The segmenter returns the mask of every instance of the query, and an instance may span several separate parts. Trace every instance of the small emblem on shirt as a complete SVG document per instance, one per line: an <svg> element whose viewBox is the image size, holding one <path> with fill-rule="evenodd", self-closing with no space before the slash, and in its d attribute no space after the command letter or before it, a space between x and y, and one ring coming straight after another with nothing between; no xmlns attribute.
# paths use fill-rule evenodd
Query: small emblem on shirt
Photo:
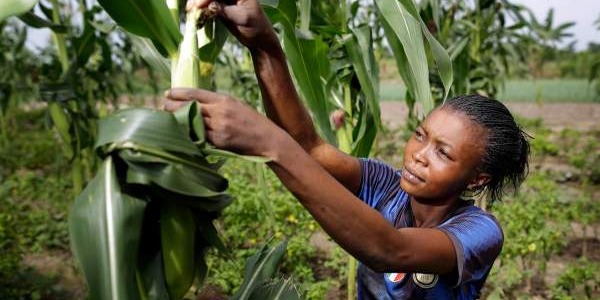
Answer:
<svg viewBox="0 0 600 300"><path fill-rule="evenodd" d="M406 273L388 273L387 276L388 276L388 280L393 283L397 283L401 281L404 278L405 274Z"/></svg>
<svg viewBox="0 0 600 300"><path fill-rule="evenodd" d="M413 277L413 280L419 287L427 289L433 287L437 283L438 279L438 275L436 274L435 274L414 273L412 277Z"/></svg>

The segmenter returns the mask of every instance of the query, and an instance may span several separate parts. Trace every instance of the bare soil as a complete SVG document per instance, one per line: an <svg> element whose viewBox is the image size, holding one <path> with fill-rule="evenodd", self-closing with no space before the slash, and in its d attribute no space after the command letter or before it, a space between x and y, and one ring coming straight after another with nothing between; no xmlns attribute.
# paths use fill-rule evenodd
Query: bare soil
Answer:
<svg viewBox="0 0 600 300"><path fill-rule="evenodd" d="M538 118L542 119L545 126L558 130L565 128L569 128L581 130L589 130L595 128L600 127L600 103L542 103L538 105L537 103L507 103L507 107L515 114L528 118ZM408 111L404 102L397 101L381 102L382 120L392 128L404 125Z"/></svg>

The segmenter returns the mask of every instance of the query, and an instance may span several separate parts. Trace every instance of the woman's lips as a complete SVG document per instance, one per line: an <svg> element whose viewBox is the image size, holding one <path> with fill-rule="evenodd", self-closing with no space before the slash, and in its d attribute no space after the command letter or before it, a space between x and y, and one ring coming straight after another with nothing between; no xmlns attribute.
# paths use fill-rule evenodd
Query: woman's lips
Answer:
<svg viewBox="0 0 600 300"><path fill-rule="evenodd" d="M415 174L405 167L402 173L402 177L403 177L408 181L412 183L417 184L424 183L424 180L417 176Z"/></svg>

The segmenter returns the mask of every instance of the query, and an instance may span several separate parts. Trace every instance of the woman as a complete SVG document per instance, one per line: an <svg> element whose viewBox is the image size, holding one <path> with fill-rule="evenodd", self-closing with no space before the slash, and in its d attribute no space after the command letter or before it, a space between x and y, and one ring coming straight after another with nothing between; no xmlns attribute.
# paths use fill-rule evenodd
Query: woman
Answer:
<svg viewBox="0 0 600 300"><path fill-rule="evenodd" d="M493 200L499 199L506 183L517 187L526 175L529 146L524 135L505 106L498 101L479 96L466 96L453 99L432 111L411 137L405 148L403 171L398 171L378 161L353 157L343 153L319 137L293 86L283 51L271 26L256 0L241 0L230 4L219 3L221 18L236 37L250 50L268 118L261 115L248 106L225 95L197 89L172 89L166 93L165 109L173 111L190 100L200 101L208 139L217 147L249 155L259 155L272 159L269 165L285 185L337 243L360 261L358 273L358 299L476 299L494 261L501 251L503 240L502 230L494 217L459 197L466 191L488 192ZM206 7L211 0L197 0L188 2L188 7Z"/></svg>

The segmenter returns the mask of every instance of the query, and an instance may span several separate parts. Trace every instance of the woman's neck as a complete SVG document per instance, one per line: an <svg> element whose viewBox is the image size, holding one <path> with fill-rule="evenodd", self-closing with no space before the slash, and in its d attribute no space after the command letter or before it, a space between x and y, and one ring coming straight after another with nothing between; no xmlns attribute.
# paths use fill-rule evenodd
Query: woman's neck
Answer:
<svg viewBox="0 0 600 300"><path fill-rule="evenodd" d="M458 196L445 201L434 203L424 201L420 201L411 196L410 201L414 221L413 226L426 228L430 227L434 227L440 224L451 212L455 210L458 203Z"/></svg>

